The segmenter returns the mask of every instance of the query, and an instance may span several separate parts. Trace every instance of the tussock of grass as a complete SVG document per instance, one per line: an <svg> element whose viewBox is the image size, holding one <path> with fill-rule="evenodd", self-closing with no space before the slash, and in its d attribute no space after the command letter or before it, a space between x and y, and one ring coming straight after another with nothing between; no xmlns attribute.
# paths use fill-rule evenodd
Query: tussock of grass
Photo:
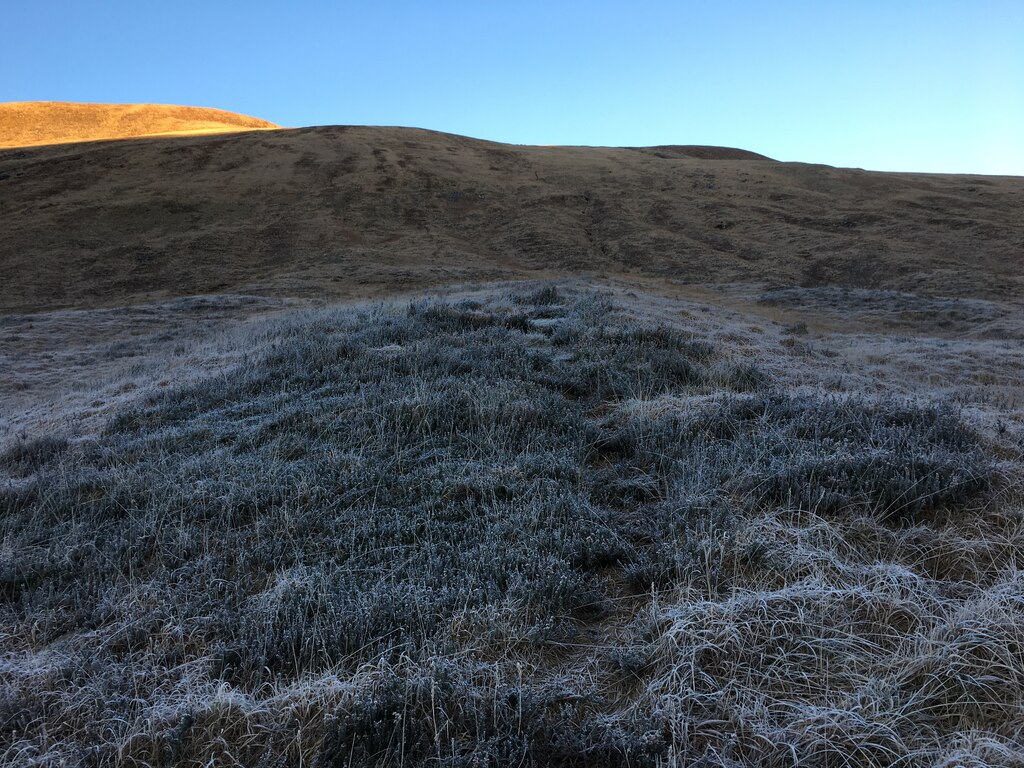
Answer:
<svg viewBox="0 0 1024 768"><path fill-rule="evenodd" d="M935 765L1023 756L1012 744L1021 727L1023 584L1012 569L1019 550L1008 501L993 503L999 479L979 437L948 407L787 394L755 367L734 362L677 329L630 322L607 298L543 286L532 293L490 300L298 314L271 329L267 354L227 374L151 397L122 412L96 441L72 446L52 440L17 447L0 461L18 480L0 492L0 571L4 647L0 731L7 763L242 765L689 765L700 759L726 765ZM980 552L971 563L953 556L966 545Z"/></svg>
<svg viewBox="0 0 1024 768"><path fill-rule="evenodd" d="M40 438L21 438L7 450L0 455L0 467L10 473L20 476L28 475L41 469L61 455L69 447L66 439L50 436L45 436Z"/></svg>

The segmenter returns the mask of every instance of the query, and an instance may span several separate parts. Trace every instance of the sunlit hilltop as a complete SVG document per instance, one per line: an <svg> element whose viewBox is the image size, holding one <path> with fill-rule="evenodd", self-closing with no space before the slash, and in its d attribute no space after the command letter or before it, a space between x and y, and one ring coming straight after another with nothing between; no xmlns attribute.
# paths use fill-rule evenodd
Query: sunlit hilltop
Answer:
<svg viewBox="0 0 1024 768"><path fill-rule="evenodd" d="M0 104L0 148L20 147L153 136L194 135L274 129L280 127L264 120L217 109L156 104L96 104L61 102L13 102Z"/></svg>

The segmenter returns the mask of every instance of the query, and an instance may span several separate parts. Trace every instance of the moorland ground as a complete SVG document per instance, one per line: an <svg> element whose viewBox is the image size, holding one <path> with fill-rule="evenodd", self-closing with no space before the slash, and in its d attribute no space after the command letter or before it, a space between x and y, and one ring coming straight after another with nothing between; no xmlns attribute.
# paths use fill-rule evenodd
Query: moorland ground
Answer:
<svg viewBox="0 0 1024 768"><path fill-rule="evenodd" d="M98 764L384 764L687 765L699 759L727 765L1008 765L1020 759L1023 589L1020 577L1021 348L1018 340L953 340L922 333L837 332L626 288L562 282L469 291L442 298L298 310L231 300L201 327L195 301L133 310L164 319L165 333L75 344L74 321L61 311L80 407L38 373L27 337L17 393L22 421L4 453L5 759L13 765L81 760ZM854 294L846 317L886 325L866 295ZM142 329L138 315L125 314L122 334ZM58 320L38 314L33 322L51 335ZM774 310L784 298L772 292L759 305Z"/></svg>
<svg viewBox="0 0 1024 768"><path fill-rule="evenodd" d="M1024 581L1021 577L1024 325L1020 294L1019 180L877 174L776 163L729 150L510 148L430 133L374 129L312 129L196 139L160 139L0 152L3 263L16 269L0 295L0 760L7 765L749 765L988 766L1024 763Z"/></svg>
<svg viewBox="0 0 1024 768"><path fill-rule="evenodd" d="M1019 302L1024 292L1024 178L884 173L775 161L741 150L709 147L538 147L507 145L417 129L335 126L219 135L96 142L0 150L0 248L5 268L0 310L22 312L61 308L105 307L205 293L255 293L263 296L354 299L474 282L556 276L649 277L664 286L767 283L770 288L834 286Z"/></svg>

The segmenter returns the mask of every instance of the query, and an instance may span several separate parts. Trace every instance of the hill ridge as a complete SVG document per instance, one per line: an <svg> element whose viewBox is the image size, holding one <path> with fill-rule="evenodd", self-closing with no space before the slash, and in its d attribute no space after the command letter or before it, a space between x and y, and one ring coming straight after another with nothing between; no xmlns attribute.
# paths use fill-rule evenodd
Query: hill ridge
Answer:
<svg viewBox="0 0 1024 768"><path fill-rule="evenodd" d="M198 135L253 130L269 130L280 127L262 119L214 108L147 103L141 104L90 103L50 101L0 103L0 148L9 148L174 135Z"/></svg>
<svg viewBox="0 0 1024 768"><path fill-rule="evenodd" d="M1018 299L1024 292L1024 178L871 172L761 159L710 159L656 149L508 145L420 129L347 126L305 128L0 150L0 265L7 277L0 289L0 311L95 306L225 291L268 295L355 298L464 282L579 273L625 275L688 284L763 283L769 287L840 286L962 297Z"/></svg>

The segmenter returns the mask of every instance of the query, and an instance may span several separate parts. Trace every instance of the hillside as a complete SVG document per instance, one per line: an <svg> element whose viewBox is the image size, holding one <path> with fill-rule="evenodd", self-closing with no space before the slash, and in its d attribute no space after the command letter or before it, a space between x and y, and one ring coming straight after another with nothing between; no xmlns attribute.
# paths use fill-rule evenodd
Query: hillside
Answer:
<svg viewBox="0 0 1024 768"><path fill-rule="evenodd" d="M656 277L661 284L759 283L773 287L834 285L951 296L1004 299L1020 296L1024 285L1024 178L882 173L772 161L749 152L703 147L604 148L511 146L416 129L338 126L0 150L0 262L7 277L0 291L0 310L32 311L63 307L103 306L200 293L231 291L284 296L369 296L461 282L581 273Z"/></svg>
<svg viewBox="0 0 1024 768"><path fill-rule="evenodd" d="M15 102L0 104L0 148L6 148L167 135L190 135L273 129L278 127L264 120L217 109L156 104L94 104L59 102Z"/></svg>
<svg viewBox="0 0 1024 768"><path fill-rule="evenodd" d="M628 148L511 146L409 128L329 127L241 132L0 149L0 751L0 766L551 766L555 768L818 766L910 767L1024 765L1024 378L1024 178L889 174L776 161L746 150L703 146Z"/></svg>

